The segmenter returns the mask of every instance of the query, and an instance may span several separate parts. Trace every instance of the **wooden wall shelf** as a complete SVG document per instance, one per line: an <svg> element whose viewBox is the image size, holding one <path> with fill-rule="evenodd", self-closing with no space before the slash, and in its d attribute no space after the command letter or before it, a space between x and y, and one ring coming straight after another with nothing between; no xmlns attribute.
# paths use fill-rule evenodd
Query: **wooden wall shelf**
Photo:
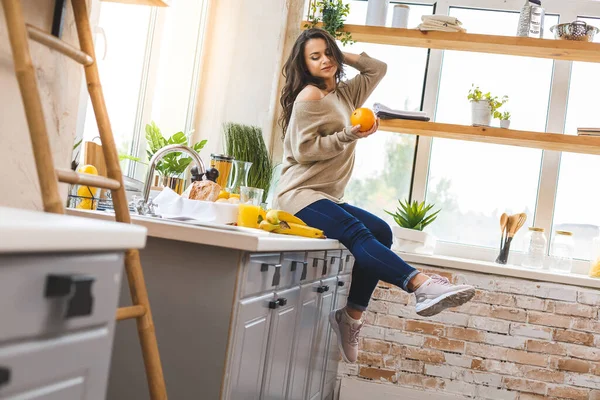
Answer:
<svg viewBox="0 0 600 400"><path fill-rule="evenodd" d="M163 7L167 7L171 4L170 3L171 0L102 0L102 1L119 3L128 4L141 5L152 6Z"/></svg>
<svg viewBox="0 0 600 400"><path fill-rule="evenodd" d="M487 127L478 127L430 122L395 119L381 121L380 129L386 131L424 136L479 142L506 145L534 148L549 150L600 155L600 137L587 137L549 133L544 133Z"/></svg>
<svg viewBox="0 0 600 400"><path fill-rule="evenodd" d="M528 38L520 37L432 31L422 32L416 29L408 29L359 25L345 25L344 30L350 32L355 41L360 42L446 50L451 50L512 55L563 60L595 62L600 62L600 43L593 43L562 40ZM307 23L305 20L302 24L303 30Z"/></svg>

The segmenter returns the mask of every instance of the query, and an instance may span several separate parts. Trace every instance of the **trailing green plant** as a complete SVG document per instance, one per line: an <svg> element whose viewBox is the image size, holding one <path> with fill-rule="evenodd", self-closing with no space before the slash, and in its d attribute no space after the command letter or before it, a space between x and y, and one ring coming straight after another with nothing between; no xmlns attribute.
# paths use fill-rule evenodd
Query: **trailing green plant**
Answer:
<svg viewBox="0 0 600 400"><path fill-rule="evenodd" d="M507 111L503 112L497 111L495 111L493 116L495 119L504 120L510 120L511 116L511 113Z"/></svg>
<svg viewBox="0 0 600 400"><path fill-rule="evenodd" d="M188 141L186 135L181 131L174 134L166 139L153 121L145 126L147 145L148 145L147 152L148 159L151 159L156 152L167 145L178 144L188 146ZM186 169L192 160L187 154L180 152L174 152L166 155L156 164L156 169L161 176L180 176ZM199 152L206 144L208 140L203 140L190 146L194 151ZM136 161L140 161L139 158L128 156L120 156L121 160L125 158Z"/></svg>
<svg viewBox="0 0 600 400"><path fill-rule="evenodd" d="M473 84L467 95L467 100L474 102L483 101L487 101L490 106L491 114L497 119L496 115L498 109L508 102L509 98L506 95L501 98L497 96L492 96L490 91L485 93L478 87Z"/></svg>
<svg viewBox="0 0 600 400"><path fill-rule="evenodd" d="M340 41L344 45L355 43L350 33L343 31L345 18L347 17L350 11L349 4L344 4L342 0L316 0L311 3L309 11L308 20L309 23L305 25L305 28L315 28L321 21L323 24L323 29L330 33L335 38Z"/></svg>
<svg viewBox="0 0 600 400"><path fill-rule="evenodd" d="M384 210L387 214L392 216L397 224L401 227L421 231L435 220L438 214L442 210L438 210L432 213L429 213L435 205L433 204L426 205L424 201L420 203L414 200L411 204L408 200L403 201L398 200L399 204L395 213Z"/></svg>
<svg viewBox="0 0 600 400"><path fill-rule="evenodd" d="M262 201L266 200L271 184L272 173L275 166L271 159L264 141L261 128L254 126L232 123L228 123L223 126L225 139L224 148L225 153L235 159L252 163L248 176L248 185L251 187L262 188L264 192Z"/></svg>

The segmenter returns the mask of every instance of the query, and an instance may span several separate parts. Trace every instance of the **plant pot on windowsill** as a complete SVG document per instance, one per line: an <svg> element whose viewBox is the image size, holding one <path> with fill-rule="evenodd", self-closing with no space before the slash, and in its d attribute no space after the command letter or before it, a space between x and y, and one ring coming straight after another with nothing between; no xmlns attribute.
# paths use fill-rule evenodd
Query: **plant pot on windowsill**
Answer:
<svg viewBox="0 0 600 400"><path fill-rule="evenodd" d="M511 120L500 120L500 127L504 129L509 129Z"/></svg>
<svg viewBox="0 0 600 400"><path fill-rule="evenodd" d="M434 206L433 204L427 205L423 202L419 203L416 200L411 203L407 200L403 202L399 200L399 205L395 213L384 211L393 217L398 226L394 226L392 230L395 239L394 241L393 250L413 253L430 255L434 253L436 244L436 240L434 236L422 230L436 219L440 210L428 214Z"/></svg>
<svg viewBox="0 0 600 400"><path fill-rule="evenodd" d="M485 100L471 102L472 120L472 126L489 126L491 122L492 114L491 107L489 101Z"/></svg>
<svg viewBox="0 0 600 400"><path fill-rule="evenodd" d="M434 254L437 241L434 236L426 232L405 228L398 226L393 226L392 229L394 237L394 241L393 250L410 253L430 255Z"/></svg>

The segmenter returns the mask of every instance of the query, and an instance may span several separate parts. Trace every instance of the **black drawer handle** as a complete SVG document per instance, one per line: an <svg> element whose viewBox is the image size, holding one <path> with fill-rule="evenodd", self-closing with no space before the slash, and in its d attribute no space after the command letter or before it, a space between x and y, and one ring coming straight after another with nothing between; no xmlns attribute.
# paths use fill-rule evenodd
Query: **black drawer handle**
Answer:
<svg viewBox="0 0 600 400"><path fill-rule="evenodd" d="M328 260L324 259L326 260L323 260L323 264L322 273L323 276L327 275L328 265Z"/></svg>
<svg viewBox="0 0 600 400"><path fill-rule="evenodd" d="M317 293L323 293L329 291L329 289L330 289L328 285L324 285L317 288Z"/></svg>
<svg viewBox="0 0 600 400"><path fill-rule="evenodd" d="M2 386L8 384L10 381L11 375L11 371L9 368L5 367L0 367L0 386Z"/></svg>
<svg viewBox="0 0 600 400"><path fill-rule="evenodd" d="M280 283L281 273L281 269L282 265L280 264L274 264L262 263L261 266L261 272L265 272L269 270L269 266L273 266L275 269L272 281L271 286L278 286Z"/></svg>
<svg viewBox="0 0 600 400"><path fill-rule="evenodd" d="M46 280L45 293L45 298L59 298L63 297L67 299L67 308L65 314L65 318L70 318L74 317L87 316L92 314L94 299L90 290L96 278L89 276L76 274L66 275L51 274L47 276Z"/></svg>
<svg viewBox="0 0 600 400"><path fill-rule="evenodd" d="M327 285L324 286L324 290L325 292L329 291L330 287Z"/></svg>
<svg viewBox="0 0 600 400"><path fill-rule="evenodd" d="M307 275L307 270L308 262L293 261L291 265L291 270L292 272L296 271L297 267L298 266L296 265L301 263L303 266L303 267L300 278L301 281L306 279Z"/></svg>
<svg viewBox="0 0 600 400"><path fill-rule="evenodd" d="M339 287L341 287L345 286L345 282L343 281L338 281L338 283L337 283Z"/></svg>
<svg viewBox="0 0 600 400"><path fill-rule="evenodd" d="M276 309L278 306L279 305L277 301L273 300L268 303L268 308L271 309Z"/></svg>
<svg viewBox="0 0 600 400"><path fill-rule="evenodd" d="M278 305L282 307L287 305L287 299L285 298L279 298L277 301Z"/></svg>
<svg viewBox="0 0 600 400"><path fill-rule="evenodd" d="M350 256L351 258L350 254L347 254L346 257L345 263L346 261L346 263L350 262Z"/></svg>

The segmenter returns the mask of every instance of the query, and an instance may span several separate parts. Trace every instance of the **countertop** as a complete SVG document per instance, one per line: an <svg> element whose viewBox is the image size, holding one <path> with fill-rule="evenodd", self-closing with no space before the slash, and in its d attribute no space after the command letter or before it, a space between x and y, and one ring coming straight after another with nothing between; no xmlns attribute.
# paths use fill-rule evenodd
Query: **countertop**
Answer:
<svg viewBox="0 0 600 400"><path fill-rule="evenodd" d="M159 238L241 250L253 252L286 251L304 251L335 250L343 248L337 240L329 239L314 239L270 233L255 229L233 227L213 228L209 226L195 225L183 222L132 215L132 223L147 228L148 236ZM67 209L67 214L77 216L83 216L103 220L109 220L115 217L110 213L85 210Z"/></svg>
<svg viewBox="0 0 600 400"><path fill-rule="evenodd" d="M97 251L135 249L143 248L146 243L146 228L139 226L114 222L92 220L75 216L63 215L5 207L0 207L0 253L64 252L77 251Z"/></svg>

